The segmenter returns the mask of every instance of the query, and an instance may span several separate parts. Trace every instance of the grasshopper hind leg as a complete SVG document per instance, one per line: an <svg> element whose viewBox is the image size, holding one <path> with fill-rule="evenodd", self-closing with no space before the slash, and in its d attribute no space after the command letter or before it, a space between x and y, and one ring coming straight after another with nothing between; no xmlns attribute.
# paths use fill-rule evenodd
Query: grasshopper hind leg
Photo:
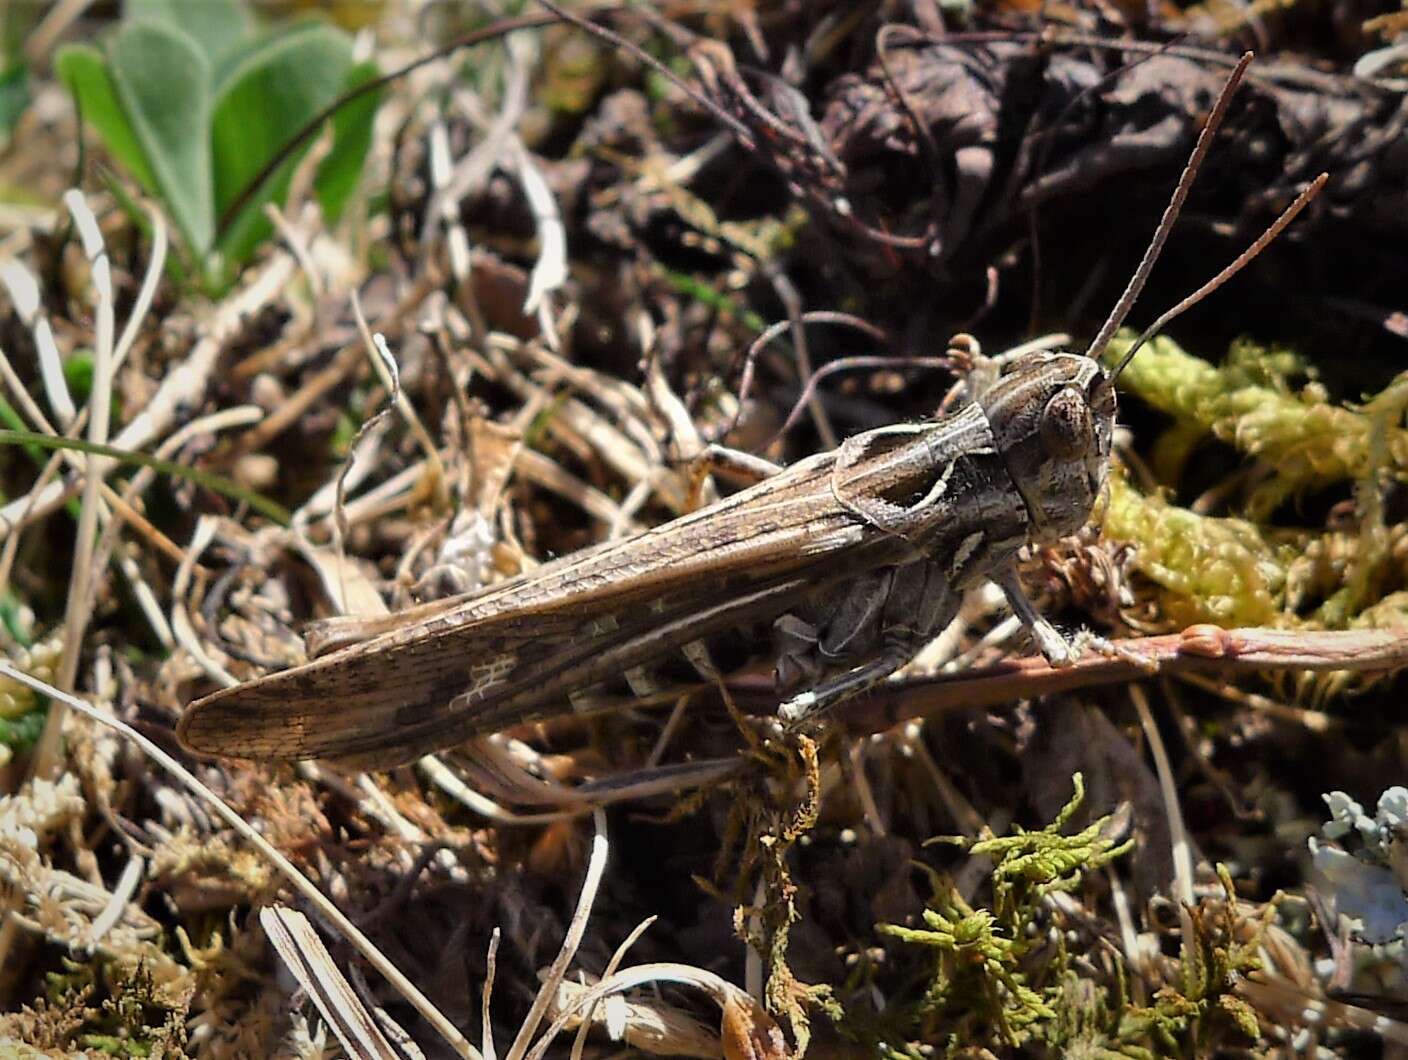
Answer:
<svg viewBox="0 0 1408 1060"><path fill-rule="evenodd" d="M923 561L863 576L841 587L839 600L826 600L827 619L816 624L815 650L809 666L829 676L780 704L779 715L788 724L798 724L871 689L902 667L955 617L963 595L950 584L947 568L933 561ZM780 619L774 628L779 630L795 618L789 615ZM798 669L809 665L805 660L793 659L790 664ZM778 677L784 677L782 657L779 662Z"/></svg>

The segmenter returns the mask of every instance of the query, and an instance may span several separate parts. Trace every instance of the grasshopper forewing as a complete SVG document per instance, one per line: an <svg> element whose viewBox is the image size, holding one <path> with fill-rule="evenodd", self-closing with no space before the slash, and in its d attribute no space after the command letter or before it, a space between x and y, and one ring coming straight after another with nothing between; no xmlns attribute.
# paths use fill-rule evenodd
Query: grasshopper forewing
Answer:
<svg viewBox="0 0 1408 1060"><path fill-rule="evenodd" d="M1073 650L1025 599L1014 564L1022 547L1067 536L1086 522L1106 482L1115 413L1114 379L1096 361L1140 291L1250 55L1244 56L1213 109L1142 263L1087 353L1027 353L1006 362L976 355L947 412L925 422L884 427L854 436L833 451L807 458L724 500L625 540L595 546L480 593L408 610L394 628L291 669L215 693L192 704L179 722L180 739L196 752L251 758L331 758L359 768L386 768L504 727L568 712L576 694L675 654L708 661L708 639L730 630L771 627L779 684L793 693L779 708L789 722L808 718L888 677L954 618L965 590L987 580L996 582L1051 664L1070 662ZM1303 208L1324 180L1303 194L1254 247L1177 308L1186 308L1230 276Z"/></svg>
<svg viewBox="0 0 1408 1060"><path fill-rule="evenodd" d="M390 764L513 724L564 712L570 694L722 630L775 617L803 598L834 587L861 572L908 562L922 543L941 554L956 555L973 521L929 517L924 539L879 531L853 508L886 497L926 497L934 487L932 435L909 429L856 436L837 450L801 461L745 491L635 537L592 548L455 603L439 602L403 613L405 626L279 673L213 694L193 704L181 719L180 738L193 749L244 757L327 757ZM1001 460L993 446L972 444L988 437L982 412L974 406L951 419L940 469L958 496L1001 476ZM1013 551L1025 540L1020 500L1008 497L1005 537ZM990 527L1001 499L994 497L983 522ZM965 562L981 563L975 547Z"/></svg>

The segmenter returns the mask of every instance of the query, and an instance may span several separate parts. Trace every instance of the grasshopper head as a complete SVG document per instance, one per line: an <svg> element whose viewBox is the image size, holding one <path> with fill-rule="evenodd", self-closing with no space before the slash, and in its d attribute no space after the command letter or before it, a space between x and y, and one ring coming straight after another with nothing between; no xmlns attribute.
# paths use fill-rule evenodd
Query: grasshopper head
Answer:
<svg viewBox="0 0 1408 1060"><path fill-rule="evenodd" d="M1113 382L1092 358L1070 353L1034 353L1025 356L978 396L1012 480L1025 501L1033 526L1033 540L1051 541L1075 532L1086 522L1106 480L1116 406Z"/></svg>

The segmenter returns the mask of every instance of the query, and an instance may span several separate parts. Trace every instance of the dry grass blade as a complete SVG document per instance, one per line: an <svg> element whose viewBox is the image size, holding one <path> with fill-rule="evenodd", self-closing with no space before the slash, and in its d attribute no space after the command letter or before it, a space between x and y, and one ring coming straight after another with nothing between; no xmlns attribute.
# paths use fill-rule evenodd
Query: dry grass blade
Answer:
<svg viewBox="0 0 1408 1060"><path fill-rule="evenodd" d="M505 1055L505 1060L520 1060L527 1052L540 1023L552 1004L561 981L568 971L586 928L605 868L609 848L606 836L606 816L599 808L592 813L595 831L587 870L574 914L558 955L544 976L543 983L509 1050Z"/></svg>
<svg viewBox="0 0 1408 1060"><path fill-rule="evenodd" d="M351 1057L370 1060L399 1060L399 1054L393 1049L335 964L306 917L294 910L275 905L262 908L259 914L260 923L286 966L312 1000Z"/></svg>
<svg viewBox="0 0 1408 1060"><path fill-rule="evenodd" d="M736 986L704 969L672 963L652 963L622 970L577 994L565 1006L528 1055L526 1060L542 1060L558 1034L580 1017L580 1013L616 994L650 984L675 984L694 987L708 994L720 1006L725 1056L750 1056L765 1060L781 1059L792 1055L773 1020L758 1001Z"/></svg>

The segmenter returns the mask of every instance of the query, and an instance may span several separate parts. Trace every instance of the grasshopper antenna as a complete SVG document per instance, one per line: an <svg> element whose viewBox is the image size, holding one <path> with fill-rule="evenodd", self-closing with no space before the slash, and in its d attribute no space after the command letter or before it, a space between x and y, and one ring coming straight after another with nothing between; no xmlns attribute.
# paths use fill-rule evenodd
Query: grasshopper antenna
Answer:
<svg viewBox="0 0 1408 1060"><path fill-rule="evenodd" d="M1209 281L1160 316L1142 332L1120 360L1108 379L1111 384L1130 362L1137 351L1167 323L1212 293L1250 262L1277 237L1316 196L1328 180L1328 173L1322 172L1273 223L1268 229L1239 256Z"/></svg>
<svg viewBox="0 0 1408 1060"><path fill-rule="evenodd" d="M1123 293L1087 350L1086 355L1098 360L1138 298L1175 222L1200 167L1208 152L1212 140L1225 115L1232 97L1254 56L1251 51L1244 53L1226 82L1201 132L1164 213L1139 265Z"/></svg>

